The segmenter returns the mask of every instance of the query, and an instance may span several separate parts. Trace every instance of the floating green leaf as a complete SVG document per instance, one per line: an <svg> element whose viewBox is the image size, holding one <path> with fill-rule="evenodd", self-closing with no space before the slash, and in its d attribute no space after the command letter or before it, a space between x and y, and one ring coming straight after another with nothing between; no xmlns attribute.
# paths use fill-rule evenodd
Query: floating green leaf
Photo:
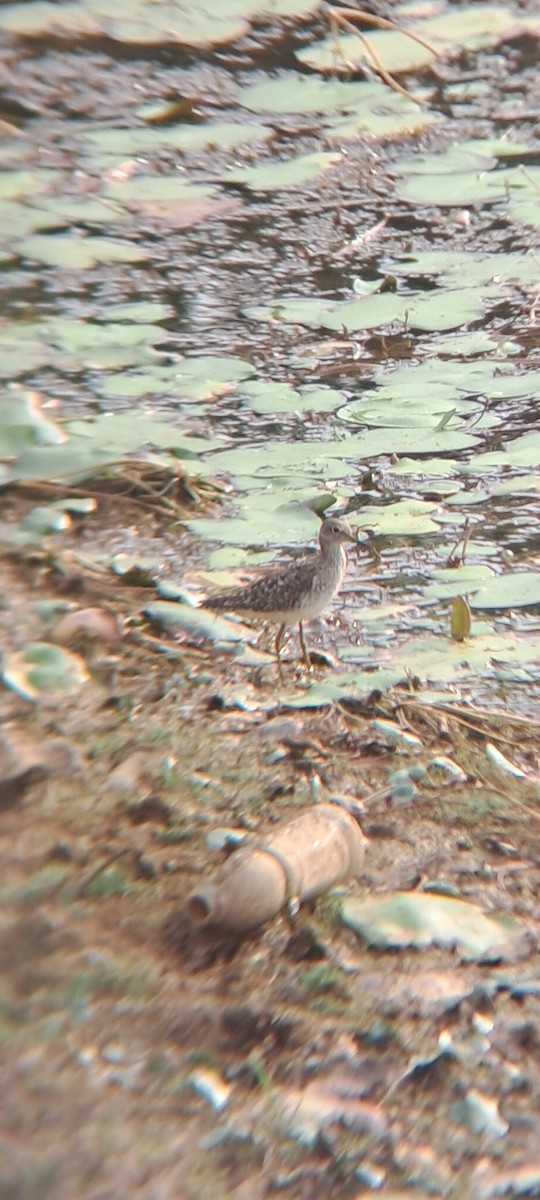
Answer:
<svg viewBox="0 0 540 1200"><path fill-rule="evenodd" d="M186 359L179 363L165 364L156 357L152 367L143 371L140 367L134 371L101 375L98 387L101 394L108 397L140 398L146 395L166 395L184 402L202 402L211 400L235 390L237 384L254 373L254 367L240 359L205 356L200 358Z"/></svg>
<svg viewBox="0 0 540 1200"><path fill-rule="evenodd" d="M172 176L136 175L128 179L108 183L106 189L117 202L122 202L137 207L142 204L149 203L153 201L182 203L184 201L198 200L211 194L213 189L206 185L192 184L179 175Z"/></svg>
<svg viewBox="0 0 540 1200"><path fill-rule="evenodd" d="M363 34L364 44L355 34L345 34L337 38L334 33L322 42L312 44L308 48L297 52L297 59L315 71L336 70L346 62L358 66L364 65L373 66L373 62L365 47L369 46L388 72L395 74L401 72L421 69L434 62L434 53L426 46L420 44L399 31L377 31Z"/></svg>
<svg viewBox="0 0 540 1200"><path fill-rule="evenodd" d="M391 92L384 83L377 81L344 81L333 78L324 79L298 72L282 71L279 76L247 87L239 92L238 103L256 112L291 113L318 113L331 139L336 142L355 137L364 130L379 136L387 136L404 131L412 131L437 121L439 117L427 108L422 109L406 97Z"/></svg>
<svg viewBox="0 0 540 1200"><path fill-rule="evenodd" d="M246 315L253 319L286 322L352 333L397 323L403 326L426 331L447 330L459 327L481 316L484 302L482 296L467 288L461 288L452 292L411 295L406 296L393 293L371 294L358 299L335 303L319 300L289 300L265 306L254 306L246 309Z"/></svg>
<svg viewBox="0 0 540 1200"><path fill-rule="evenodd" d="M494 660L515 664L539 662L540 656L540 639L522 639L516 631L496 633L488 627L483 627L478 623L475 627L475 633L464 644L455 642L436 633L411 636L401 645L394 645L391 640L382 661L401 668L403 677L411 674L433 682L477 680L483 673L490 669ZM355 661L354 650L348 649L348 661ZM477 607L475 601L471 600L471 607Z"/></svg>
<svg viewBox="0 0 540 1200"><path fill-rule="evenodd" d="M475 1089L469 1089L465 1096L452 1106L452 1116L476 1135L486 1135L491 1138L505 1136L510 1128L508 1122L501 1117L496 1099L484 1095Z"/></svg>
<svg viewBox="0 0 540 1200"><path fill-rule="evenodd" d="M540 572L513 572L505 575L496 576L478 590L471 600L471 606L480 609L519 608L540 605Z"/></svg>
<svg viewBox="0 0 540 1200"><path fill-rule="evenodd" d="M271 191L298 186L310 180L339 161L342 156L337 152L318 151L284 161L263 162L257 166L238 168L227 174L226 180L235 183L242 183L256 191Z"/></svg>
<svg viewBox="0 0 540 1200"><path fill-rule="evenodd" d="M300 695L297 690L292 694L280 698L280 704L290 709L306 709L324 707L340 702L345 703L355 703L368 696L374 691L385 691L404 681L404 673L399 670L381 669L367 672L352 672L348 674L331 678L324 682L311 684Z"/></svg>
<svg viewBox="0 0 540 1200"><path fill-rule="evenodd" d="M33 701L51 698L58 694L73 694L90 678L82 659L58 646L44 642L36 642L27 644L23 650L7 654L5 658L2 677L7 686L26 699Z"/></svg>
<svg viewBox="0 0 540 1200"><path fill-rule="evenodd" d="M114 304L108 305L105 311L97 316L97 320L103 324L124 322L147 325L151 325L160 321L169 319L174 316L174 310L171 305L151 300L126 302L122 304Z"/></svg>
<svg viewBox="0 0 540 1200"><path fill-rule="evenodd" d="M299 489L295 492L284 488L264 492L258 496L256 505L250 495L240 498L237 507L238 516L204 517L190 519L187 523L189 529L197 537L221 542L228 545L249 546L276 546L306 544L316 540L320 524L312 508L304 502L313 496L313 489Z"/></svg>
<svg viewBox="0 0 540 1200"><path fill-rule="evenodd" d="M43 446L31 447L22 451L8 469L5 482L34 481L42 480L47 481L66 479L80 481L100 473L108 466L118 463L122 456L111 448L102 446L89 441L71 439L60 446Z"/></svg>
<svg viewBox="0 0 540 1200"><path fill-rule="evenodd" d="M414 401L397 394L392 402L386 399L364 399L360 402L356 401L341 408L338 413L339 419L356 424L378 427L432 429L439 432L449 427L453 429L460 428L460 416L472 416L471 401L459 399L445 409L433 398L426 394Z"/></svg>
<svg viewBox="0 0 540 1200"><path fill-rule="evenodd" d="M298 413L308 411L321 412L334 410L344 401L344 394L333 389L308 387L297 390L287 383L279 383L268 380L256 380L244 385L241 389L242 396L248 398L252 409L260 414L285 412Z"/></svg>
<svg viewBox="0 0 540 1200"><path fill-rule="evenodd" d="M479 907L458 899L422 893L393 892L385 896L376 896L365 899L350 898L342 905L342 919L364 938L369 945L379 948L407 948L425 949L433 944L456 950L462 959L481 961L491 961L515 956L523 939L523 928L509 917L483 913Z"/></svg>
<svg viewBox="0 0 540 1200"><path fill-rule="evenodd" d="M83 236L79 234L37 234L23 239L17 243L17 251L22 256L39 261L49 266L62 267L75 271L90 269L99 263L116 262L130 262L141 261L147 258L147 252L143 247L127 242L120 242L113 239Z"/></svg>
<svg viewBox="0 0 540 1200"><path fill-rule="evenodd" d="M39 505L30 510L21 520L21 527L29 532L44 536L64 531L70 527L71 522L67 513L52 505Z"/></svg>
<svg viewBox="0 0 540 1200"><path fill-rule="evenodd" d="M351 33L336 35L335 30L322 42L313 44L297 53L297 58L314 70L328 72L334 74L341 70L350 73L354 67L368 67L373 71L373 58L366 49L367 45L386 70L392 73L418 70L434 62L433 52L399 31L362 31L362 39ZM519 29L525 34L532 26L526 15L521 17L510 7L485 3L480 6L461 7L459 13L452 10L434 16L422 12L420 20L412 11L401 18L405 27L438 49L447 57L459 55L467 48L474 50L497 45L499 41L516 35Z"/></svg>
<svg viewBox="0 0 540 1200"><path fill-rule="evenodd" d="M367 96L373 97L374 91L372 85L356 81L343 81L335 79L325 79L296 72L283 72L277 77L246 86L238 93L237 100L240 105L256 112L291 113L303 114L310 113L319 113L324 115L331 111L348 112L354 111L363 105ZM387 94L382 87L375 87L375 93L380 101Z"/></svg>
<svg viewBox="0 0 540 1200"><path fill-rule="evenodd" d="M46 192L59 184L61 177L59 171L41 167L39 171L23 169L19 170L0 170L0 199L21 199L35 195L37 187Z"/></svg>
<svg viewBox="0 0 540 1200"><path fill-rule="evenodd" d="M413 498L404 500L385 506L365 510L359 518L354 518L354 525L363 528L375 528L378 533L395 537L404 536L416 536L438 532L441 528L432 518L432 514L438 511L438 502L417 500Z"/></svg>
<svg viewBox="0 0 540 1200"><path fill-rule="evenodd" d="M214 449L221 444L219 438L209 439L187 436L166 417L159 414L146 414L143 409L132 413L103 414L92 420L68 422L66 429L73 438L87 439L111 450L115 448L119 458L148 444L160 449L174 449L180 457L192 458L203 452Z"/></svg>
<svg viewBox="0 0 540 1200"><path fill-rule="evenodd" d="M469 607L466 600L461 596L457 596L454 600L451 611L451 635L454 640L461 643L469 635L471 627L471 616Z"/></svg>
<svg viewBox="0 0 540 1200"><path fill-rule="evenodd" d="M285 485L290 485L291 470L300 478L332 480L347 475L346 462L360 462L371 457L392 454L429 454L450 453L474 447L476 440L471 434L449 430L376 429L367 431L363 434L329 441L294 443L268 440L264 446L229 448L209 457L206 466L213 472L226 471L238 478L263 480L282 478Z"/></svg>
<svg viewBox="0 0 540 1200"><path fill-rule="evenodd" d="M540 466L540 432L534 431L507 443L504 449L478 454L468 463L462 464L461 471L466 474L475 474L480 470L499 466L532 468Z"/></svg>
<svg viewBox="0 0 540 1200"><path fill-rule="evenodd" d="M272 135L272 129L255 124L210 121L195 125L180 124L172 127L153 128L104 128L86 132L85 139L91 161L94 165L100 163L106 168L131 157L154 154L162 148L173 149L187 154L207 149L230 150L242 145L267 141Z"/></svg>
<svg viewBox="0 0 540 1200"><path fill-rule="evenodd" d="M69 39L89 37L113 39L120 42L145 45L169 45L173 43L196 47L230 42L248 35L251 21L259 20L267 11L275 20L282 16L307 15L317 7L313 0L253 0L219 0L219 6L209 0L193 6L180 5L173 0L153 5L141 0L116 0L113 10L104 0L86 0L84 6L74 2L59 5L48 0L38 0L28 8L27 3L14 3L0 8L0 28L32 38L56 37Z"/></svg>
<svg viewBox="0 0 540 1200"><path fill-rule="evenodd" d="M432 582L423 589L423 595L444 600L450 599L474 592L494 576L493 570L484 563L472 563L453 568L443 568L435 569L431 572Z"/></svg>
<svg viewBox="0 0 540 1200"><path fill-rule="evenodd" d="M162 627L180 629L193 636L204 637L216 643L235 643L242 642L257 635L252 629L238 622L214 615L211 611L203 608L194 608L190 605L164 601L154 601L144 609L145 614L153 622Z"/></svg>
<svg viewBox="0 0 540 1200"><path fill-rule="evenodd" d="M33 392L14 390L3 394L1 398L0 443L0 457L6 458L16 456L28 447L48 445L58 445L66 441L66 435L51 419L44 415L39 395Z"/></svg>

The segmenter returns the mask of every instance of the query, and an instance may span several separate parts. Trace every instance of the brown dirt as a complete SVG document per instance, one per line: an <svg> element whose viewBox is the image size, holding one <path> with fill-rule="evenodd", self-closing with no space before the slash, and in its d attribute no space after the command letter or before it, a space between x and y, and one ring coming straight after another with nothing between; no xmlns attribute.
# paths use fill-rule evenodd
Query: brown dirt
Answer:
<svg viewBox="0 0 540 1200"><path fill-rule="evenodd" d="M34 706L6 688L0 695L4 765L1 786L1 1007L4 1113L2 1196L14 1198L210 1197L217 1196L359 1197L380 1178L386 1193L412 1185L422 1193L486 1195L492 1174L537 1155L538 989L511 985L535 975L532 951L538 927L538 799L535 787L485 768L484 735L452 720L429 728L399 692L357 714L341 708L281 714L273 679L259 680L204 645L157 636L141 622L146 592L84 569L60 570L58 557L4 557L4 603L0 619L6 651L44 633L43 601L109 605L126 621L126 636L117 647L85 651L92 679L74 699ZM339 899L331 894L238 940L194 927L184 912L185 896L224 856L208 848L207 833L218 825L267 833L312 802L314 787L322 799L337 793L363 801L369 844L362 875L347 891L362 895L396 888L411 890L436 879L487 909L518 917L530 938L524 962L493 964L462 963L450 950L371 951L339 921ZM439 751L462 763L470 778L465 785L420 786L414 803L399 807L384 798L389 772L412 763L411 752L393 750L374 731L369 718L403 713L424 744L421 762ZM497 1102L508 1133L479 1133L459 1123L457 1105L472 1089ZM507 753L535 761L534 738L500 721L484 730ZM106 531L107 502L73 542L80 554ZM229 1097L220 1111L204 1092L223 1087ZM142 524L151 538L164 520L150 511ZM126 527L136 517L127 500L117 518ZM233 702L240 693L250 696L245 712Z"/></svg>

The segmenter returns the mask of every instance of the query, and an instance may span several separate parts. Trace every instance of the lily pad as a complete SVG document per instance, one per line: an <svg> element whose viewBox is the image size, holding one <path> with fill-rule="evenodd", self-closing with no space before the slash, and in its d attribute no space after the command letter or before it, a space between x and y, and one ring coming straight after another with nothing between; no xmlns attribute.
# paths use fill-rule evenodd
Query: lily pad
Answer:
<svg viewBox="0 0 540 1200"><path fill-rule="evenodd" d="M452 1107L452 1116L476 1135L486 1135L490 1137L498 1137L505 1136L508 1132L510 1127L508 1123L500 1114L497 1100L482 1094L477 1089L470 1089L461 1100L457 1101Z"/></svg>
<svg viewBox="0 0 540 1200"><path fill-rule="evenodd" d="M285 412L296 413L311 411L317 412L334 411L344 401L344 394L333 389L327 388L307 387L296 390L290 384L271 381L257 380L241 387L241 395L249 399L251 408L260 414Z"/></svg>
<svg viewBox="0 0 540 1200"><path fill-rule="evenodd" d="M148 325L154 324L160 321L169 319L175 315L172 305L150 300L134 301L119 304L107 305L106 311L97 315L96 319L100 322L105 324L125 321L129 323Z"/></svg>
<svg viewBox="0 0 540 1200"><path fill-rule="evenodd" d="M399 501L394 504L366 510L360 517L355 517L353 523L360 528L366 527L376 529L378 533L383 535L387 534L394 537L405 536L417 536L441 531L440 526L433 519L432 514L438 511L438 502L417 500L413 498Z"/></svg>
<svg viewBox="0 0 540 1200"><path fill-rule="evenodd" d="M361 81L340 80L332 77L323 78L298 72L284 71L277 77L243 88L237 98L239 103L252 111L295 114L318 113L330 139L338 143L349 138L355 138L363 130L379 136L389 136L402 132L411 132L439 120L438 115L426 108L421 108L406 97L390 92L385 84L377 80Z"/></svg>
<svg viewBox="0 0 540 1200"><path fill-rule="evenodd" d="M333 61L334 70L346 62L359 66L366 65L373 67L373 60L369 55L365 45L370 47L388 72L395 75L401 72L419 70L434 62L435 54L429 47L413 40L404 33L392 30L363 33L365 44L354 34L345 34L337 38L335 34L319 43L315 43L295 54L298 60L316 71L332 70L329 62Z"/></svg>
<svg viewBox="0 0 540 1200"><path fill-rule="evenodd" d="M306 709L330 706L340 702L345 703L350 702L355 703L368 696L374 691L385 691L403 682L405 677L404 672L398 669L380 669L366 672L353 672L349 674L332 678L320 683L313 683L300 694L296 691L291 695L280 697L280 704L290 709Z"/></svg>
<svg viewBox="0 0 540 1200"><path fill-rule="evenodd" d="M449 430L376 429L367 431L363 434L330 441L294 443L268 440L265 446L230 448L209 456L205 466L213 473L224 471L241 480L259 480L261 485L268 479L282 479L284 486L290 485L291 471L300 478L312 480L333 480L349 474L346 464L389 454L430 454L451 453L476 446L476 439L471 434Z"/></svg>
<svg viewBox="0 0 540 1200"><path fill-rule="evenodd" d="M426 633L419 636L411 636L401 645L393 645L393 639L389 638L384 656L385 664L401 668L402 678L412 674L436 683L455 681L464 682L472 678L476 680L485 672L491 670L494 661L516 664L538 662L540 657L540 639L523 639L514 629L504 633L496 633L491 628L475 623L472 635L465 644L459 644L439 633ZM347 655L349 661L355 661L355 650L350 648ZM364 657L365 647L358 652ZM476 607L472 600L471 607Z"/></svg>
<svg viewBox="0 0 540 1200"><path fill-rule="evenodd" d="M436 569L431 572L433 581L423 589L423 596L441 599L451 599L457 596L466 595L477 590L494 577L494 571L484 563L471 563L455 568L444 568Z"/></svg>
<svg viewBox="0 0 540 1200"><path fill-rule="evenodd" d="M365 400L346 405L338 411L338 419L357 424L376 427L429 429L460 428L460 416L465 415L470 417L474 411L471 407L471 401L460 399L450 400L445 406L426 394L414 401L401 397L396 397L393 403L386 400ZM481 421L475 421L475 428L479 427Z"/></svg>
<svg viewBox="0 0 540 1200"><path fill-rule="evenodd" d="M35 445L34 439L17 446L19 454L6 470L6 481L73 478L81 480L122 461L131 454L153 448L170 451L176 458L194 459L203 453L220 445L219 439L207 439L187 436L167 418L159 414L148 415L142 409L131 413L103 414L91 420L73 421L67 424L63 445L45 446ZM166 461L159 464L166 467Z"/></svg>
<svg viewBox="0 0 540 1200"><path fill-rule="evenodd" d="M71 524L69 515L53 505L39 505L30 510L21 520L21 527L28 532L44 536L67 530Z"/></svg>
<svg viewBox="0 0 540 1200"><path fill-rule="evenodd" d="M366 940L367 944L380 949L393 948L407 948L424 949L434 944L456 951L461 959L486 962L515 957L522 950L524 928L510 917L485 913L477 906L461 900L427 893L395 892L384 896L375 896L364 899L354 897L346 900L342 907L342 919Z"/></svg>
<svg viewBox="0 0 540 1200"><path fill-rule="evenodd" d="M461 596L456 596L453 602L451 610L451 619L450 626L452 638L458 642L464 641L469 635L471 628L471 616L469 607L466 600Z"/></svg>
<svg viewBox="0 0 540 1200"><path fill-rule="evenodd" d="M189 458L195 457L200 453L214 449L221 444L221 439L217 438L188 437L169 420L159 414L147 414L142 410L131 413L103 414L92 420L70 422L66 427L71 436L88 439L108 448L116 448L118 458L147 444L160 448L174 449L179 456Z"/></svg>
<svg viewBox="0 0 540 1200"><path fill-rule="evenodd" d="M426 105L422 106L400 94L389 92L385 85L380 84L380 89L385 91L384 99L381 93L369 103L367 98L358 111L345 117L334 117L328 124L328 140L339 145L348 140L354 140L368 133L379 139L388 139L416 133L439 121L440 116L427 107L428 96L426 95ZM423 95L421 89L416 89L415 94L418 100L422 101Z"/></svg>
<svg viewBox="0 0 540 1200"><path fill-rule="evenodd" d="M180 5L171 0L150 6L142 0L116 0L113 10L105 0L86 0L84 6L74 2L59 5L48 0L38 0L29 7L26 3L7 4L0 9L0 28L31 38L57 37L71 40L84 37L111 38L120 42L143 45L168 46L172 43L196 47L232 42L248 35L251 23L268 13L275 20L282 16L307 16L318 6L311 0L219 0L219 6L209 0L193 6Z"/></svg>
<svg viewBox="0 0 540 1200"><path fill-rule="evenodd" d="M527 607L540 605L540 572L514 572L504 575L496 576L482 586L471 600L471 607L478 609L498 609Z"/></svg>
<svg viewBox="0 0 540 1200"><path fill-rule="evenodd" d="M315 511L315 501L322 498L311 488L273 488L259 494L255 505L250 494L239 499L235 516L205 517L193 518L187 521L187 526L192 534L199 538L217 541L229 546L285 546L305 545L316 541L320 524ZM328 504L333 499L329 495Z"/></svg>
<svg viewBox="0 0 540 1200"><path fill-rule="evenodd" d="M70 440L59 446L34 446L22 451L6 471L6 482L28 481L69 479L73 481L81 481L103 471L108 466L118 463L122 456L115 451L89 441Z"/></svg>
<svg viewBox="0 0 540 1200"><path fill-rule="evenodd" d="M501 452L488 452L483 455L476 456L471 465L482 466L500 465L518 467L527 467L531 468L540 466L540 431L533 431L507 443Z"/></svg>
<svg viewBox="0 0 540 1200"><path fill-rule="evenodd" d="M5 684L27 700L35 701L51 699L59 694L69 695L78 691L89 678L84 662L80 657L50 643L42 642L34 642L27 645L23 650L7 654L5 658L2 677Z"/></svg>
<svg viewBox="0 0 540 1200"><path fill-rule="evenodd" d="M59 445L66 441L66 435L44 412L39 394L27 391L15 390L3 394L1 401L0 442L0 457L6 458L15 456L25 449L32 446Z"/></svg>
<svg viewBox="0 0 540 1200"><path fill-rule="evenodd" d="M289 113L294 114L318 113L324 115L333 110L343 113L353 111L362 104L367 94L373 94L371 87L362 82L331 79L326 80L319 77L298 72L281 72L278 76L243 88L237 95L237 102L244 107L255 112ZM376 92L381 99L381 91Z"/></svg>
<svg viewBox="0 0 540 1200"><path fill-rule="evenodd" d="M145 396L167 395L183 402L205 402L234 391L238 383L250 377L256 370L248 363L235 358L204 356L185 360L179 363L164 364L156 355L151 369L143 370L139 367L131 373L126 372L101 375L97 386L101 394L108 397L139 398Z"/></svg>
<svg viewBox="0 0 540 1200"><path fill-rule="evenodd" d="M484 301L482 296L467 288L461 288L452 292L403 296L392 293L370 294L361 298L340 303L331 303L321 300L288 300L265 306L254 306L246 309L246 315L253 319L285 322L352 333L397 323L403 326L426 331L444 331L459 327L482 316Z"/></svg>
<svg viewBox="0 0 540 1200"><path fill-rule="evenodd" d="M230 150L242 145L269 140L273 131L269 128L256 124L210 121L195 125L180 124L176 126L158 128L154 125L149 129L124 127L114 128L105 128L89 131L85 135L85 141L93 167L100 164L105 168L138 156L154 154L161 148L173 149L187 154L207 149Z"/></svg>
<svg viewBox="0 0 540 1200"><path fill-rule="evenodd" d="M234 643L243 642L255 636L252 629L238 622L230 621L223 617L217 616L203 607L194 609L191 605L157 600L145 607L144 612L149 619L161 627L181 629L188 634L209 639L215 643Z"/></svg>
<svg viewBox="0 0 540 1200"><path fill-rule="evenodd" d="M468 249L455 251L443 250L418 251L413 255L409 254L392 267L397 276L443 279L454 287L462 285L465 271L468 286L480 286L502 281L517 283L522 286L536 286L538 277L533 256L517 253L480 255ZM476 331L478 349L476 353L496 347L498 343L486 331ZM491 364L488 360L485 364L477 363L477 369L483 367L498 373L511 372L511 367L503 362ZM450 348L455 354L461 351L460 344L454 341ZM450 365L455 369L460 363L454 363ZM463 347L467 350L467 341ZM472 333L468 338L473 339Z"/></svg>
<svg viewBox="0 0 540 1200"><path fill-rule="evenodd" d="M256 166L236 169L226 175L225 182L242 183L256 191L273 191L302 185L333 165L341 159L341 153L318 151L284 161L263 162Z"/></svg>
<svg viewBox="0 0 540 1200"><path fill-rule="evenodd" d="M127 242L120 242L111 238L86 237L79 234L38 234L23 239L17 243L17 252L24 257L35 260L54 267L61 267L76 271L90 269L99 263L128 262L142 261L148 257L148 253L143 247Z"/></svg>
<svg viewBox="0 0 540 1200"><path fill-rule="evenodd" d="M416 33L447 58L459 55L466 49L476 50L497 45L500 40L531 30L531 19L518 15L510 6L485 4L478 6L461 6L459 12L452 10L434 15L422 11L419 19L415 12L407 13L403 23L411 33ZM434 52L397 30L363 32L364 43L356 34L344 33L337 36L334 30L323 42L313 44L297 53L298 59L313 69L334 74L341 70L350 73L356 67L368 67L373 71L373 58L366 49L366 43L389 73L418 70L434 62Z"/></svg>

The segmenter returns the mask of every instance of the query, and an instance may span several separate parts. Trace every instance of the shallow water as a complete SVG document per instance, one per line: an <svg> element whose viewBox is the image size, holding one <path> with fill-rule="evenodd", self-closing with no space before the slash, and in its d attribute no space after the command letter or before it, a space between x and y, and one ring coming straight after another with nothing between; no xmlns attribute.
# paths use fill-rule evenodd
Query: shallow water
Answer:
<svg viewBox="0 0 540 1200"><path fill-rule="evenodd" d="M9 27L1 55L6 123L2 182L4 272L0 367L6 383L38 391L43 415L70 435L67 448L40 444L50 439L27 412L22 421L28 435L12 437L13 396L4 452L12 459L8 479L89 474L89 434L94 459L123 459L144 447L190 455L189 466L230 486L228 511L191 521L191 534L242 550L246 564L264 547L292 547L317 535L315 512L334 502L370 531L379 559L367 574L391 600L405 600L423 628L427 613L436 645L446 654L449 623L448 589L433 595L434 571L444 571L451 548L466 533L466 563L486 568L479 591L463 575L463 592L478 609L478 637L500 635L497 616L513 628L505 657L530 683L539 654L538 481L540 442L537 424L538 174L535 128L538 93L538 21L532 9L501 9L497 19L451 5L428 27L441 52L436 60L408 39L377 41L378 51L419 106L359 69L329 64L327 19L304 5L299 15L254 25L239 38L210 45L205 28L189 35L196 44L172 45L165 29L142 33L145 21L159 21L159 6L141 10L139 33L119 17L111 25L87 5L92 34L66 8L60 25L31 4L1 9L0 21ZM409 647L412 629L385 623L375 641L393 661L396 641ZM493 610L502 574L511 576L501 609ZM346 602L346 619L363 627L363 618ZM493 671L487 649L477 670Z"/></svg>

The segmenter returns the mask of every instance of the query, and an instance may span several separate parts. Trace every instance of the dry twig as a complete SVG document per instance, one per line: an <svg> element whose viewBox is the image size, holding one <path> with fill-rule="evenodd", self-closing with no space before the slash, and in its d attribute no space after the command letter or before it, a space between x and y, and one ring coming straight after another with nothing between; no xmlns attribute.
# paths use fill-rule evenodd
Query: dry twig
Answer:
<svg viewBox="0 0 540 1200"><path fill-rule="evenodd" d="M397 24L393 21L367 12L354 9L342 8L329 10L330 21L331 25L335 30L344 29L348 30L355 36L359 38L368 59L375 71L386 84L390 88L421 107L424 102L409 91L394 78L384 65L372 44L357 26L356 21L381 29L391 30L411 39L422 46L435 56L438 52L435 47L420 35Z"/></svg>

